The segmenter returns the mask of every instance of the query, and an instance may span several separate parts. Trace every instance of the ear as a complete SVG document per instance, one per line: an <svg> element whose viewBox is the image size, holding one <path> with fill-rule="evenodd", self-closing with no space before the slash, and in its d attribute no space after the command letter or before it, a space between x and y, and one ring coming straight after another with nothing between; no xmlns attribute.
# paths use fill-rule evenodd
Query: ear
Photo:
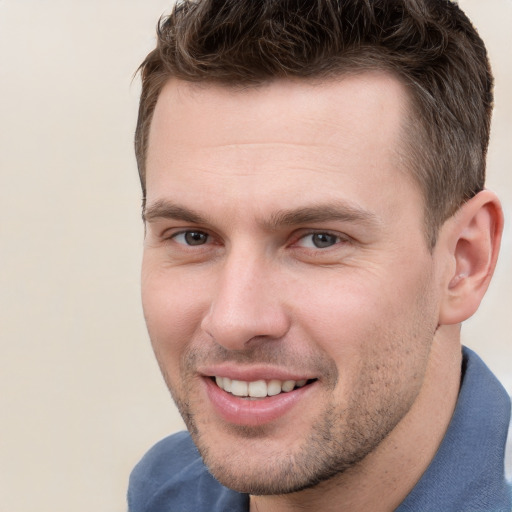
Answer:
<svg viewBox="0 0 512 512"><path fill-rule="evenodd" d="M443 246L443 251L448 257L449 263L446 278L443 282L444 290L440 313L439 324L458 324L473 315L477 310L489 284L495 268L500 246L503 227L503 214L500 202L496 195L488 190L483 190L466 203L441 227L439 241Z"/></svg>

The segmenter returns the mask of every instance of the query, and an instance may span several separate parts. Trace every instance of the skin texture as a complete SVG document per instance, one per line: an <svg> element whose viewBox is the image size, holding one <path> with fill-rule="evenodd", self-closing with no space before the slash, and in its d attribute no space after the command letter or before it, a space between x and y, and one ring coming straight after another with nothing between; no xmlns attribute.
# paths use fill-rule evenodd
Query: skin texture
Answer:
<svg viewBox="0 0 512 512"><path fill-rule="evenodd" d="M147 167L146 233L142 277L143 305L151 341L168 386L207 465L217 479L230 488L252 494L251 507L255 510L293 510L298 503L313 510L329 510L333 503L351 510L392 510L402 501L431 460L446 428L456 400L460 371L459 321L471 313L458 292L478 265L492 267L496 257L475 257L466 229L475 212L480 212L480 228L500 230L495 198L484 196L442 227L436 249L429 251L424 234L423 197L400 161L402 126L408 107L408 95L399 81L384 73L365 73L324 83L279 81L257 88L240 90L170 81L160 95L151 128ZM228 421L211 400L211 376L224 372L241 380L303 378L312 380L286 409L266 421ZM485 292L489 270L479 284Z"/></svg>

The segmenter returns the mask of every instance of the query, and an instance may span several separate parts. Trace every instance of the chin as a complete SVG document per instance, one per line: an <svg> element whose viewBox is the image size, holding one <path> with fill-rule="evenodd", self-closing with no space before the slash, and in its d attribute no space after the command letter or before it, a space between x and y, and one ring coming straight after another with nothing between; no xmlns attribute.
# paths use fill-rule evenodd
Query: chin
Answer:
<svg viewBox="0 0 512 512"><path fill-rule="evenodd" d="M211 428L205 436L200 434L201 428L197 429L197 425L193 425L189 431L209 471L222 485L238 492L254 495L279 495L293 493L309 489L340 475L357 464L378 445L381 439L359 439L344 443L340 442L338 436L324 427L317 426L298 446L284 448L282 442L276 439L271 441L264 427L237 429L237 436L216 435Z"/></svg>

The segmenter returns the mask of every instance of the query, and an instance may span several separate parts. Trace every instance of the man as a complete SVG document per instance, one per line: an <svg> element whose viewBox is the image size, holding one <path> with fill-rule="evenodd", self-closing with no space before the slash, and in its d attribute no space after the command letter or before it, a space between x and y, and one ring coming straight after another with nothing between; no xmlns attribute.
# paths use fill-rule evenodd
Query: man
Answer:
<svg viewBox="0 0 512 512"><path fill-rule="evenodd" d="M483 187L492 100L492 79L482 41L457 5L446 0L203 0L180 3L158 28L158 45L141 66L143 86L136 137L136 150L144 197L145 242L142 277L143 305L151 341L165 380L190 432L169 437L152 448L132 473L128 498L131 512L195 511L510 511L512 502L503 474L503 454L510 413L509 397L477 356L460 346L460 324L475 312L493 275L504 221L497 196Z"/></svg>

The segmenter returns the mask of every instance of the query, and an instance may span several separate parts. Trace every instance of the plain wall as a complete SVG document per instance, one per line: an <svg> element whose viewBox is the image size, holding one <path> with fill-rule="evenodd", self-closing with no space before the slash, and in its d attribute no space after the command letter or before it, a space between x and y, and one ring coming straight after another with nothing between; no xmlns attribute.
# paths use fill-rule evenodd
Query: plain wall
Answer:
<svg viewBox="0 0 512 512"><path fill-rule="evenodd" d="M0 0L0 332L2 345L0 367L0 512L120 512L126 510L125 495L129 470L151 444L182 426L154 361L142 317L139 294L139 272L143 232L140 217L140 191L132 147L139 88L138 80L131 84L132 74L154 43L154 30L158 16L170 8L168 0ZM512 392L511 346L512 318L512 180L511 176L512 116L512 2L508 0L460 0L488 45L496 76L496 108L489 158L489 186L500 193L508 219L500 265L480 312L463 327L464 342L477 350Z"/></svg>

